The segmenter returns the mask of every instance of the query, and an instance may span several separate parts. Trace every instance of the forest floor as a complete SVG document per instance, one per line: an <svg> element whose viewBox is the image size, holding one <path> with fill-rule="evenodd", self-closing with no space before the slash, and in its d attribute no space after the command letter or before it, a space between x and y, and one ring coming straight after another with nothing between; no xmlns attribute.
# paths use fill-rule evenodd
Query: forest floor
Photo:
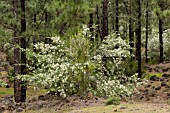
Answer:
<svg viewBox="0 0 170 113"><path fill-rule="evenodd" d="M129 99L131 100L122 101L120 105L110 105L106 106L106 100L105 98L97 97L94 96L90 93L85 96L80 96L74 95L65 99L60 98L54 95L52 91L50 94L45 94L46 90L45 89L41 90L33 90L33 88L28 87L27 92L27 101L23 104L17 104L13 102L13 89L11 85L9 88L0 88L0 113L15 113L19 112L26 113L111 113L115 112L126 113L170 113L170 63L168 62L167 62L163 64L151 65L147 65L146 68L145 78L143 79L147 80L147 84L143 84L139 87L138 88L139 93L135 93L133 98ZM7 74L6 70L7 66L5 67L0 66L0 70L1 78L8 82L7 78L5 77Z"/></svg>

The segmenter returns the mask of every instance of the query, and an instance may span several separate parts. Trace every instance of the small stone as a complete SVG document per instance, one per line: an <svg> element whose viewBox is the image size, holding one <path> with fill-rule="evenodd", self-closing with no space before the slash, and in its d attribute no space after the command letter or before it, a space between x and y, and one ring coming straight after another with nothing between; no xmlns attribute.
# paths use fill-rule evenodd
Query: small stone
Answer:
<svg viewBox="0 0 170 113"><path fill-rule="evenodd" d="M170 74L163 74L162 77L166 78L170 77Z"/></svg>
<svg viewBox="0 0 170 113"><path fill-rule="evenodd" d="M145 88L147 88L151 87L151 85L146 85Z"/></svg>
<svg viewBox="0 0 170 113"><path fill-rule="evenodd" d="M45 96L43 95L41 95L37 98L40 100L44 101L45 100Z"/></svg>
<svg viewBox="0 0 170 113"><path fill-rule="evenodd" d="M160 90L161 88L161 86L157 86L159 87L155 88L155 90Z"/></svg>
<svg viewBox="0 0 170 113"><path fill-rule="evenodd" d="M164 78L160 78L160 81L164 81Z"/></svg>
<svg viewBox="0 0 170 113"><path fill-rule="evenodd" d="M160 78L156 77L156 75L153 76L152 77L151 75L150 80L155 81L156 81Z"/></svg>
<svg viewBox="0 0 170 113"><path fill-rule="evenodd" d="M2 112L6 110L7 108L7 106L3 105L0 104L0 112Z"/></svg>
<svg viewBox="0 0 170 113"><path fill-rule="evenodd" d="M166 85L165 88L170 89L170 86L168 85Z"/></svg>
<svg viewBox="0 0 170 113"><path fill-rule="evenodd" d="M169 69L170 68L166 68L161 70L164 72L167 72Z"/></svg>
<svg viewBox="0 0 170 113"><path fill-rule="evenodd" d="M152 72L152 68L149 68L148 71L151 72Z"/></svg>
<svg viewBox="0 0 170 113"><path fill-rule="evenodd" d="M170 93L167 93L167 99L170 99Z"/></svg>
<svg viewBox="0 0 170 113"><path fill-rule="evenodd" d="M49 91L47 95L56 95L58 93L55 91Z"/></svg>
<svg viewBox="0 0 170 113"><path fill-rule="evenodd" d="M9 86L7 83L6 88L10 88L10 84Z"/></svg>
<svg viewBox="0 0 170 113"><path fill-rule="evenodd" d="M161 82L161 85L162 87L167 85L166 82Z"/></svg>
<svg viewBox="0 0 170 113"><path fill-rule="evenodd" d="M138 99L142 100L144 97L145 96L142 96Z"/></svg>
<svg viewBox="0 0 170 113"><path fill-rule="evenodd" d="M155 86L152 86L153 91L155 88Z"/></svg>
<svg viewBox="0 0 170 113"><path fill-rule="evenodd" d="M23 110L24 109L20 107L16 109L16 112L22 112Z"/></svg>
<svg viewBox="0 0 170 113"><path fill-rule="evenodd" d="M156 72L160 72L158 69L154 68L154 69Z"/></svg>

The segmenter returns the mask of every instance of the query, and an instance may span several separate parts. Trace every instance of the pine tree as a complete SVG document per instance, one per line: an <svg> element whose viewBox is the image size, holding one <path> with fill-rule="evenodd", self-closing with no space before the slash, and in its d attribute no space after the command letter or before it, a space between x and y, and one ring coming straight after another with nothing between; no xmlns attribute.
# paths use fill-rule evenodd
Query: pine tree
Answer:
<svg viewBox="0 0 170 113"><path fill-rule="evenodd" d="M145 61L147 64L148 60L148 36L149 35L148 32L149 34L148 30L149 32L148 26L149 22L148 24L149 20L149 16L148 5L148 0L146 2L146 35L145 48Z"/></svg>
<svg viewBox="0 0 170 113"><path fill-rule="evenodd" d="M102 9L103 7L102 11L103 15L102 24L102 35L101 40L103 40L107 35L108 37L108 0L103 0L103 5Z"/></svg>
<svg viewBox="0 0 170 113"><path fill-rule="evenodd" d="M138 9L137 10L138 17L137 18L137 28L136 32L137 38L137 44L136 49L137 53L138 67L138 77L141 78L142 77L141 70L141 0L137 0Z"/></svg>

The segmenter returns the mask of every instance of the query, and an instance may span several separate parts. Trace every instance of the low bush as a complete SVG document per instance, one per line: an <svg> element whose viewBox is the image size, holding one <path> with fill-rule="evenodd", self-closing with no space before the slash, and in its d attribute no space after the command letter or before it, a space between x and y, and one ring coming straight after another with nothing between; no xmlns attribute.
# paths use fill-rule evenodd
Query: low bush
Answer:
<svg viewBox="0 0 170 113"><path fill-rule="evenodd" d="M117 37L115 33L112 33L101 42L97 44L94 42L96 41L95 36L93 42L89 39L92 35L88 32L90 28L84 27L83 31L80 31L76 34L69 38L69 40L63 40L59 37L51 37L52 43L50 44L43 43L38 43L33 46L36 47L37 53L33 52L33 50L29 49L27 50L28 60L33 62L27 67L32 71L28 75L22 76L22 79L28 80L30 85L33 85L37 87L44 87L54 90L61 96L65 97L72 94L81 94L85 93L90 92L94 93L95 95L106 96L110 97L111 96L130 96L134 90L138 80L137 75L133 73L130 77L126 76L125 70L122 66L123 60L129 57L129 45L121 37Z"/></svg>

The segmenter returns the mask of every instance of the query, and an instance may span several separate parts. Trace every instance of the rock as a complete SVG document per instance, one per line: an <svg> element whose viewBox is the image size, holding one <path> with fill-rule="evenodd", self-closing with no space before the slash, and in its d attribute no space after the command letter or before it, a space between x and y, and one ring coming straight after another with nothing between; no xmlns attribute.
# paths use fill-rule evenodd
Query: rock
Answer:
<svg viewBox="0 0 170 113"><path fill-rule="evenodd" d="M7 110L8 107L5 105L0 104L0 113L1 113L6 110Z"/></svg>
<svg viewBox="0 0 170 113"><path fill-rule="evenodd" d="M45 101L45 96L43 95L41 95L37 98L40 100Z"/></svg>
<svg viewBox="0 0 170 113"><path fill-rule="evenodd" d="M7 83L6 88L10 88L10 84L9 86Z"/></svg>
<svg viewBox="0 0 170 113"><path fill-rule="evenodd" d="M144 97L145 96L142 96L138 99L142 100Z"/></svg>
<svg viewBox="0 0 170 113"><path fill-rule="evenodd" d="M24 109L22 107L18 107L16 110L16 112L22 112Z"/></svg>
<svg viewBox="0 0 170 113"><path fill-rule="evenodd" d="M151 75L150 80L155 81L159 80L158 76L157 78L156 75L153 76L152 77Z"/></svg>
<svg viewBox="0 0 170 113"><path fill-rule="evenodd" d="M149 84L144 87L147 88L151 87L151 85Z"/></svg>
<svg viewBox="0 0 170 113"><path fill-rule="evenodd" d="M170 85L166 85L165 88L170 89Z"/></svg>
<svg viewBox="0 0 170 113"><path fill-rule="evenodd" d="M170 74L163 74L162 77L167 78L169 78L170 76Z"/></svg>
<svg viewBox="0 0 170 113"><path fill-rule="evenodd" d="M160 81L164 81L165 79L164 78L160 78Z"/></svg>
<svg viewBox="0 0 170 113"><path fill-rule="evenodd" d="M162 87L167 85L166 82L161 82L161 85Z"/></svg>
<svg viewBox="0 0 170 113"><path fill-rule="evenodd" d="M160 72L159 69L155 68L154 69L155 72Z"/></svg>
<svg viewBox="0 0 170 113"><path fill-rule="evenodd" d="M151 93L150 96L153 97L155 96L155 93Z"/></svg>
<svg viewBox="0 0 170 113"><path fill-rule="evenodd" d="M149 68L148 71L151 72L152 72L152 68Z"/></svg>
<svg viewBox="0 0 170 113"><path fill-rule="evenodd" d="M167 93L167 99L170 99L170 93Z"/></svg>
<svg viewBox="0 0 170 113"><path fill-rule="evenodd" d="M169 69L170 68L166 68L161 70L164 72L167 72Z"/></svg>
<svg viewBox="0 0 170 113"><path fill-rule="evenodd" d="M55 91L50 91L46 94L49 95L56 95L58 93Z"/></svg>
<svg viewBox="0 0 170 113"><path fill-rule="evenodd" d="M155 90L160 90L161 88L161 86L157 86L159 87L155 88Z"/></svg>
<svg viewBox="0 0 170 113"><path fill-rule="evenodd" d="M155 86L152 86L152 89L155 90Z"/></svg>

